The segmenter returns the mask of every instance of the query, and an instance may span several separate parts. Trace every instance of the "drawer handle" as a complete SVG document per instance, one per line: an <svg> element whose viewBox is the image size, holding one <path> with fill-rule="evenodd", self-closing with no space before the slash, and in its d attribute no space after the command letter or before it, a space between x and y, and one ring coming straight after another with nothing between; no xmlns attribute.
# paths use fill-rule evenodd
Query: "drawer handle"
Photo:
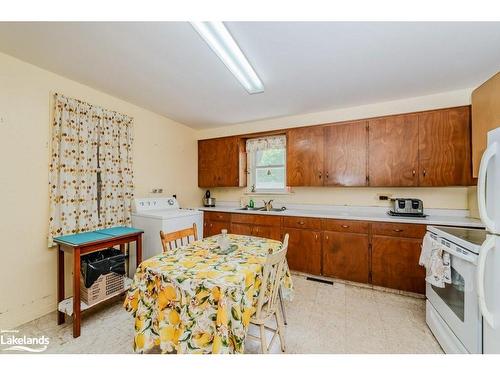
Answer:
<svg viewBox="0 0 500 375"><path fill-rule="evenodd" d="M298 223L299 225L303 225L306 223L303 221L299 221Z"/></svg>
<svg viewBox="0 0 500 375"><path fill-rule="evenodd" d="M394 232L399 232L397 233L402 232L403 232L403 229L393 229Z"/></svg>
<svg viewBox="0 0 500 375"><path fill-rule="evenodd" d="M340 226L343 228L348 228L351 226L344 224Z"/></svg>

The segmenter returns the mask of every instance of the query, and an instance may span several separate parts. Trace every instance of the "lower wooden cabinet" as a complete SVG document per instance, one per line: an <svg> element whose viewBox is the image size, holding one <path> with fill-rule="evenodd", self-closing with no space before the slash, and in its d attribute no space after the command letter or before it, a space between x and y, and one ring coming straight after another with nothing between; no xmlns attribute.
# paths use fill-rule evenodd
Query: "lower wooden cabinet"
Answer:
<svg viewBox="0 0 500 375"><path fill-rule="evenodd" d="M281 231L279 226L271 226L259 225L236 223L231 223L231 228L230 233L244 235L246 235L262 237L280 241L281 239Z"/></svg>
<svg viewBox="0 0 500 375"><path fill-rule="evenodd" d="M280 227L268 226L261 226L257 225L252 227L252 235L255 236L267 238L280 241L282 240Z"/></svg>
<svg viewBox="0 0 500 375"><path fill-rule="evenodd" d="M425 294L425 269L418 264L421 247L422 239L384 236L374 235L372 238L372 283L379 286L418 293Z"/></svg>
<svg viewBox="0 0 500 375"><path fill-rule="evenodd" d="M369 238L367 234L349 233L326 231L323 234L323 275L340 279L363 283L370 283L369 243Z"/></svg>
<svg viewBox="0 0 500 375"><path fill-rule="evenodd" d="M425 269L418 265L422 239L426 229L424 225L400 223L355 221L351 220L310 218L248 214L234 214L218 212L206 212L204 219L204 237L220 234L223 229L227 229L229 233L256 236L278 240L286 233L290 235L287 257L289 269L313 275L319 275L417 293L425 294Z"/></svg>
<svg viewBox="0 0 500 375"><path fill-rule="evenodd" d="M287 261L290 269L315 275L321 275L321 232L315 230L291 228L284 228L283 233L289 233L289 245L287 253Z"/></svg>
<svg viewBox="0 0 500 375"><path fill-rule="evenodd" d="M209 221L205 220L204 223L204 228L203 237L207 237L215 235L220 234L223 229L230 231L230 222L213 221Z"/></svg>
<svg viewBox="0 0 500 375"><path fill-rule="evenodd" d="M252 228L250 224L244 224L231 222L231 227L230 233L240 235L248 235L248 236L252 235Z"/></svg>

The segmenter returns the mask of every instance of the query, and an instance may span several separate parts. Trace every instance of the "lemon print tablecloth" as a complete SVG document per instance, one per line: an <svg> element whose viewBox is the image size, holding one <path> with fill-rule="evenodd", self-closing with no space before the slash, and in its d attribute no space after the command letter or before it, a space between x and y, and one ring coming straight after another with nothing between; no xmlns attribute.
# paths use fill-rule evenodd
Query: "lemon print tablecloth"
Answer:
<svg viewBox="0 0 500 375"><path fill-rule="evenodd" d="M281 242L258 237L235 235L227 235L231 246L228 251L222 252L218 246L218 236L209 237L167 253L159 255L142 262L137 270L131 287L126 296L124 307L135 316L134 351L141 353L158 345L164 353L172 352L183 353L242 353L250 318L254 312L262 277L262 270L268 253L280 249ZM287 269L282 288L284 298L290 300L293 294L292 280Z"/></svg>

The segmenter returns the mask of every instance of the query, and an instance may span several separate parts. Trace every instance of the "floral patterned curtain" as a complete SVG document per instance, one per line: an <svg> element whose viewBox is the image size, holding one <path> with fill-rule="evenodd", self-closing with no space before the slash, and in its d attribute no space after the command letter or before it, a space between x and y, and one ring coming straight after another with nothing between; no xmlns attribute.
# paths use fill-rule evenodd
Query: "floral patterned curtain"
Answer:
<svg viewBox="0 0 500 375"><path fill-rule="evenodd" d="M107 111L102 114L102 118L100 122L99 143L99 162L101 177L100 225L104 227L121 226L131 225L131 207L133 192L132 149L132 125L133 119L125 115L114 112Z"/></svg>
<svg viewBox="0 0 500 375"><path fill-rule="evenodd" d="M52 125L51 158L49 169L49 246L53 244L52 239L57 236L94 230L115 225L129 225L131 220L130 216L132 192L132 166L131 149L132 141L131 130L133 119L127 116L95 106L81 101L56 94L54 117ZM99 173L101 182L98 184Z"/></svg>
<svg viewBox="0 0 500 375"><path fill-rule="evenodd" d="M281 149L286 147L286 135L280 135L278 136L272 136L260 138L248 139L246 142L246 149L247 153L256 151L260 151L270 149Z"/></svg>

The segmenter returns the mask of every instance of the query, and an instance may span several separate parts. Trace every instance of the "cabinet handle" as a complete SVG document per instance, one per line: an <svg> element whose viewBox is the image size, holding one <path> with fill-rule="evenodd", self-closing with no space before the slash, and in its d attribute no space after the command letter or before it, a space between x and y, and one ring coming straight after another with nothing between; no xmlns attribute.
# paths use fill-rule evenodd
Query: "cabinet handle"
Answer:
<svg viewBox="0 0 500 375"><path fill-rule="evenodd" d="M423 173L424 178L426 175L426 171L424 168Z"/></svg>
<svg viewBox="0 0 500 375"><path fill-rule="evenodd" d="M317 240L318 239L318 235L316 233L315 235L315 239Z"/></svg>
<svg viewBox="0 0 500 375"><path fill-rule="evenodd" d="M399 232L397 233L402 232L403 232L403 229L393 229L394 232Z"/></svg>
<svg viewBox="0 0 500 375"><path fill-rule="evenodd" d="M328 234L327 236L326 234L325 239L328 240L329 238Z"/></svg>
<svg viewBox="0 0 500 375"><path fill-rule="evenodd" d="M323 178L322 177L322 172L319 172L319 179Z"/></svg>
<svg viewBox="0 0 500 375"><path fill-rule="evenodd" d="M416 174L416 170L414 170L416 169L412 170L412 175L415 176Z"/></svg>
<svg viewBox="0 0 500 375"><path fill-rule="evenodd" d="M348 228L351 226L347 225L344 224L340 226L343 228Z"/></svg>
<svg viewBox="0 0 500 375"><path fill-rule="evenodd" d="M299 225L303 225L306 223L303 221L299 221L298 223Z"/></svg>
<svg viewBox="0 0 500 375"><path fill-rule="evenodd" d="M329 179L329 174L327 171L326 175L326 179Z"/></svg>

